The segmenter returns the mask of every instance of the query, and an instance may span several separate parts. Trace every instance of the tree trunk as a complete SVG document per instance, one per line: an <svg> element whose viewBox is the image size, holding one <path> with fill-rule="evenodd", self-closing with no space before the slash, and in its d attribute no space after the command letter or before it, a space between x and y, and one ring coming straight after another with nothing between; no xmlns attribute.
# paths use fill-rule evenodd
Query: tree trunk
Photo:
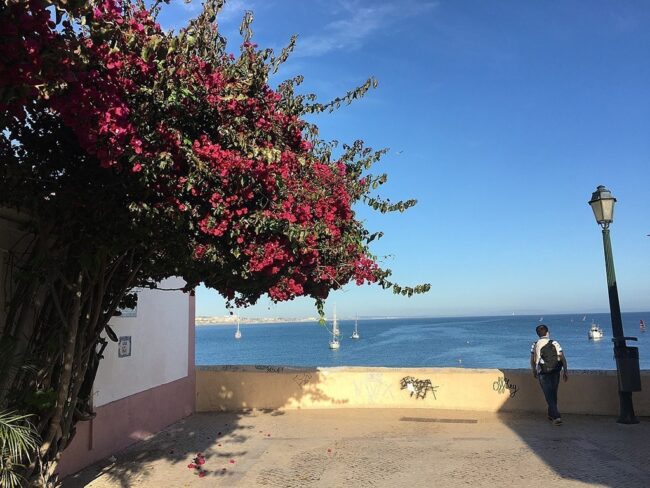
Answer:
<svg viewBox="0 0 650 488"><path fill-rule="evenodd" d="M83 275L79 273L75 284L72 290L74 294L71 309L71 313L67 322L67 335L63 359L62 372L58 387L58 392L53 416L49 424L49 428L44 438L39 451L40 458L44 460L48 459L47 455L56 436L61 437L61 423L63 416L64 409L68 400L68 396L74 361L74 355L77 338L77 333L81 311L81 288L83 281Z"/></svg>

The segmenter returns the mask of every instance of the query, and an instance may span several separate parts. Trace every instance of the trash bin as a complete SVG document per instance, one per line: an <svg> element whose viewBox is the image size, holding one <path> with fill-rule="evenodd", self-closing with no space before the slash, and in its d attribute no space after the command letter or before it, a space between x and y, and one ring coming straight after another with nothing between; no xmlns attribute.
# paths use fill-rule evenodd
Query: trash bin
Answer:
<svg viewBox="0 0 650 488"><path fill-rule="evenodd" d="M619 390L623 392L636 392L641 391L641 384L639 360L639 352L637 347L621 346L623 347L615 347L615 358L617 366L618 376Z"/></svg>

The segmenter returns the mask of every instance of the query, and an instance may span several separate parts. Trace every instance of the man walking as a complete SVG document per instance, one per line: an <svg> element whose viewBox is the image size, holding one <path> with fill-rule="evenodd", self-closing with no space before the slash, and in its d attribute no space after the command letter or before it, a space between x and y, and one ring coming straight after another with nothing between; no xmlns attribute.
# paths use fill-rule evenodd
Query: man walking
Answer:
<svg viewBox="0 0 650 488"><path fill-rule="evenodd" d="M566 383L568 379L567 362L559 342L550 339L548 327L542 324L536 327L536 332L539 338L531 347L531 366L534 377L538 379L548 405L548 418L552 421L554 425L561 425L562 421L560 413L557 407L557 395L560 378L560 373L563 369L563 378Z"/></svg>

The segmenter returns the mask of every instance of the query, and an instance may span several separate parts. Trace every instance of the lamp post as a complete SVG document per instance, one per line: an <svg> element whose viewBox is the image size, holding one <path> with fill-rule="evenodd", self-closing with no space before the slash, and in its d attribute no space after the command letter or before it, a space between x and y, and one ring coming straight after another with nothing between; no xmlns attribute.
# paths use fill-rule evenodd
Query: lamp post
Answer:
<svg viewBox="0 0 650 488"><path fill-rule="evenodd" d="M632 399L632 391L641 391L638 347L627 347L626 340L638 340L634 337L625 337L622 322L609 231L609 225L613 222L614 205L616 200L604 186L600 185L593 194L589 204L592 208L596 221L602 228L607 280L614 349L614 357L616 361L620 407L617 423L630 424L635 424L639 422L635 416Z"/></svg>

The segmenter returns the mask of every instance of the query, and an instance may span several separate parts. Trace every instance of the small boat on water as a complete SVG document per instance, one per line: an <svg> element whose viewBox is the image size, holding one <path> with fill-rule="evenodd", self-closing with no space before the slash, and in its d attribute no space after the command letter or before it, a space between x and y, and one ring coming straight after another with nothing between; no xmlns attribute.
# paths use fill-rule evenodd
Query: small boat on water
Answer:
<svg viewBox="0 0 650 488"><path fill-rule="evenodd" d="M237 318L237 328L234 336L236 340L237 339L241 339L242 335L240 329L240 322L238 316Z"/></svg>
<svg viewBox="0 0 650 488"><path fill-rule="evenodd" d="M604 334L603 330L602 329L598 324L594 323L592 323L591 327L588 333L588 338L594 340L603 338Z"/></svg>
<svg viewBox="0 0 650 488"><path fill-rule="evenodd" d="M340 348L340 344L339 340L340 332L338 327L338 323L336 315L336 308L334 308L332 327L332 338L329 343L329 348L335 350Z"/></svg>
<svg viewBox="0 0 650 488"><path fill-rule="evenodd" d="M640 325L639 325L641 333L646 331L646 325L643 319L640 320Z"/></svg>
<svg viewBox="0 0 650 488"><path fill-rule="evenodd" d="M353 332L351 336L351 339L359 339L360 337L358 331L358 316L356 320L355 318L355 327Z"/></svg>

